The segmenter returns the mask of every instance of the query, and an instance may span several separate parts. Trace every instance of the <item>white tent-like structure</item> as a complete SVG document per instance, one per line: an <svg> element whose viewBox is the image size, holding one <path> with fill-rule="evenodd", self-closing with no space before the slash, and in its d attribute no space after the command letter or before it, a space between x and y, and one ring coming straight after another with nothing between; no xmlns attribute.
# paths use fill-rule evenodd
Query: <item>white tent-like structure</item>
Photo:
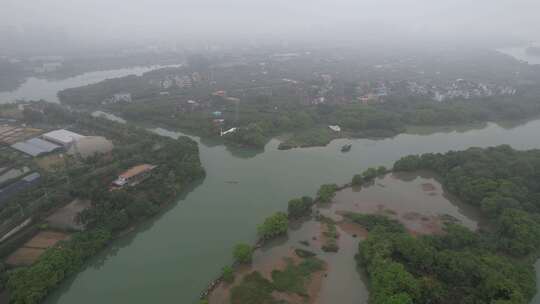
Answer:
<svg viewBox="0 0 540 304"><path fill-rule="evenodd" d="M42 135L42 138L48 141L61 145L66 148L67 148L74 142L79 140L80 139L86 137L84 136L64 129L60 129L53 131L49 132Z"/></svg>

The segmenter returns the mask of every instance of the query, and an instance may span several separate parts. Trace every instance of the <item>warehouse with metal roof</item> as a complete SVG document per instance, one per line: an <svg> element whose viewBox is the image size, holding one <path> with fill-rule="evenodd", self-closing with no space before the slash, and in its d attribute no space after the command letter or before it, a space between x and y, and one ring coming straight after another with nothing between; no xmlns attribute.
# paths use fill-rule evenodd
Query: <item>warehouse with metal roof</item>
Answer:
<svg viewBox="0 0 540 304"><path fill-rule="evenodd" d="M32 156L38 156L42 154L50 153L62 148L61 146L52 143L38 138L33 138L28 140L11 145L12 148Z"/></svg>
<svg viewBox="0 0 540 304"><path fill-rule="evenodd" d="M67 148L70 144L84 137L85 136L63 129L53 131L49 132L42 135L42 138L55 143L63 146Z"/></svg>

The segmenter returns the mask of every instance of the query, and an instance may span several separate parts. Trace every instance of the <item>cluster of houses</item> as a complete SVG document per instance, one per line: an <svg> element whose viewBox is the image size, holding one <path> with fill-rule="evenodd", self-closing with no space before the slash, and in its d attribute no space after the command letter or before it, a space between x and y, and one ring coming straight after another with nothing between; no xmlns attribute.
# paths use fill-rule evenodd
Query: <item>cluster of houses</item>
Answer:
<svg viewBox="0 0 540 304"><path fill-rule="evenodd" d="M362 83L355 87L355 91L356 95L356 99L363 104L367 104L379 102L383 102L385 97L389 95L389 89L385 82L379 82L374 85L367 83Z"/></svg>
<svg viewBox="0 0 540 304"><path fill-rule="evenodd" d="M355 87L355 95L358 102L365 104L384 102L387 96L421 96L432 100L441 102L446 100L461 99L468 100L468 99L489 97L496 96L511 96L516 94L517 90L511 86L488 83L482 83L461 79L457 79L446 83L439 83L416 81L395 81L363 82L359 84Z"/></svg>
<svg viewBox="0 0 540 304"><path fill-rule="evenodd" d="M159 86L161 88L166 90L175 87L179 89L190 88L194 87L196 84L202 80L201 75L197 72L189 74L175 75L168 75L161 79L154 79L150 80L150 84Z"/></svg>
<svg viewBox="0 0 540 304"><path fill-rule="evenodd" d="M445 86L435 89L433 99L437 101L442 101L450 99L458 99L456 98L467 99L497 96L511 96L516 94L517 90L512 87L504 85L489 84L483 83L478 83L461 79L458 79Z"/></svg>
<svg viewBox="0 0 540 304"><path fill-rule="evenodd" d="M132 97L130 93L117 93L112 96L102 101L102 104L121 103L128 103L132 102Z"/></svg>
<svg viewBox="0 0 540 304"><path fill-rule="evenodd" d="M427 97L433 100L441 102L447 100L458 99L462 99L466 100L476 98L482 98L496 96L511 96L516 94L517 90L511 86L498 84L477 82L463 79L457 79L449 82L437 84L431 83L425 83L414 81L408 81L404 84L400 85L406 89L405 94L416 96L422 96Z"/></svg>

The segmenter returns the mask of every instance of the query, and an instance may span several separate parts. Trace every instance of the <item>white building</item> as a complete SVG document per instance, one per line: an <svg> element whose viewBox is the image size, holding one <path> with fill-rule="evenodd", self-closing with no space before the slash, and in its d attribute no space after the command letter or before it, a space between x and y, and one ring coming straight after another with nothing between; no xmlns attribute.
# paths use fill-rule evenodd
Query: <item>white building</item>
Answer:
<svg viewBox="0 0 540 304"><path fill-rule="evenodd" d="M332 131L336 132L340 132L341 130L340 126L338 125L330 125L328 126Z"/></svg>
<svg viewBox="0 0 540 304"><path fill-rule="evenodd" d="M118 94L114 94L112 98L112 102L116 103L121 102L130 102L132 101L131 94L129 93L116 93Z"/></svg>
<svg viewBox="0 0 540 304"><path fill-rule="evenodd" d="M72 143L80 139L86 137L84 136L64 129L60 129L53 131L49 132L42 135L42 138L51 142L64 146L65 148L69 147Z"/></svg>

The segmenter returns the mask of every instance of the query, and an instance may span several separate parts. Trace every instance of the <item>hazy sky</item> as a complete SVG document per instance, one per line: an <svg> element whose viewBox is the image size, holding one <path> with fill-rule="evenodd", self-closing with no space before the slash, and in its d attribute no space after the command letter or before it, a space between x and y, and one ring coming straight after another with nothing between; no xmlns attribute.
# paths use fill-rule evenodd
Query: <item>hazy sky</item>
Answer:
<svg viewBox="0 0 540 304"><path fill-rule="evenodd" d="M135 41L139 39L181 39L186 37L206 39L241 37L251 38L268 36L290 38L306 36L313 37L320 35L347 37L360 40L366 37L387 37L391 39L418 37L426 38L465 39L514 37L530 40L540 40L540 0L29 0L0 0L0 27L13 26L26 29L31 28L61 30L73 37L92 40L107 40L122 39Z"/></svg>

